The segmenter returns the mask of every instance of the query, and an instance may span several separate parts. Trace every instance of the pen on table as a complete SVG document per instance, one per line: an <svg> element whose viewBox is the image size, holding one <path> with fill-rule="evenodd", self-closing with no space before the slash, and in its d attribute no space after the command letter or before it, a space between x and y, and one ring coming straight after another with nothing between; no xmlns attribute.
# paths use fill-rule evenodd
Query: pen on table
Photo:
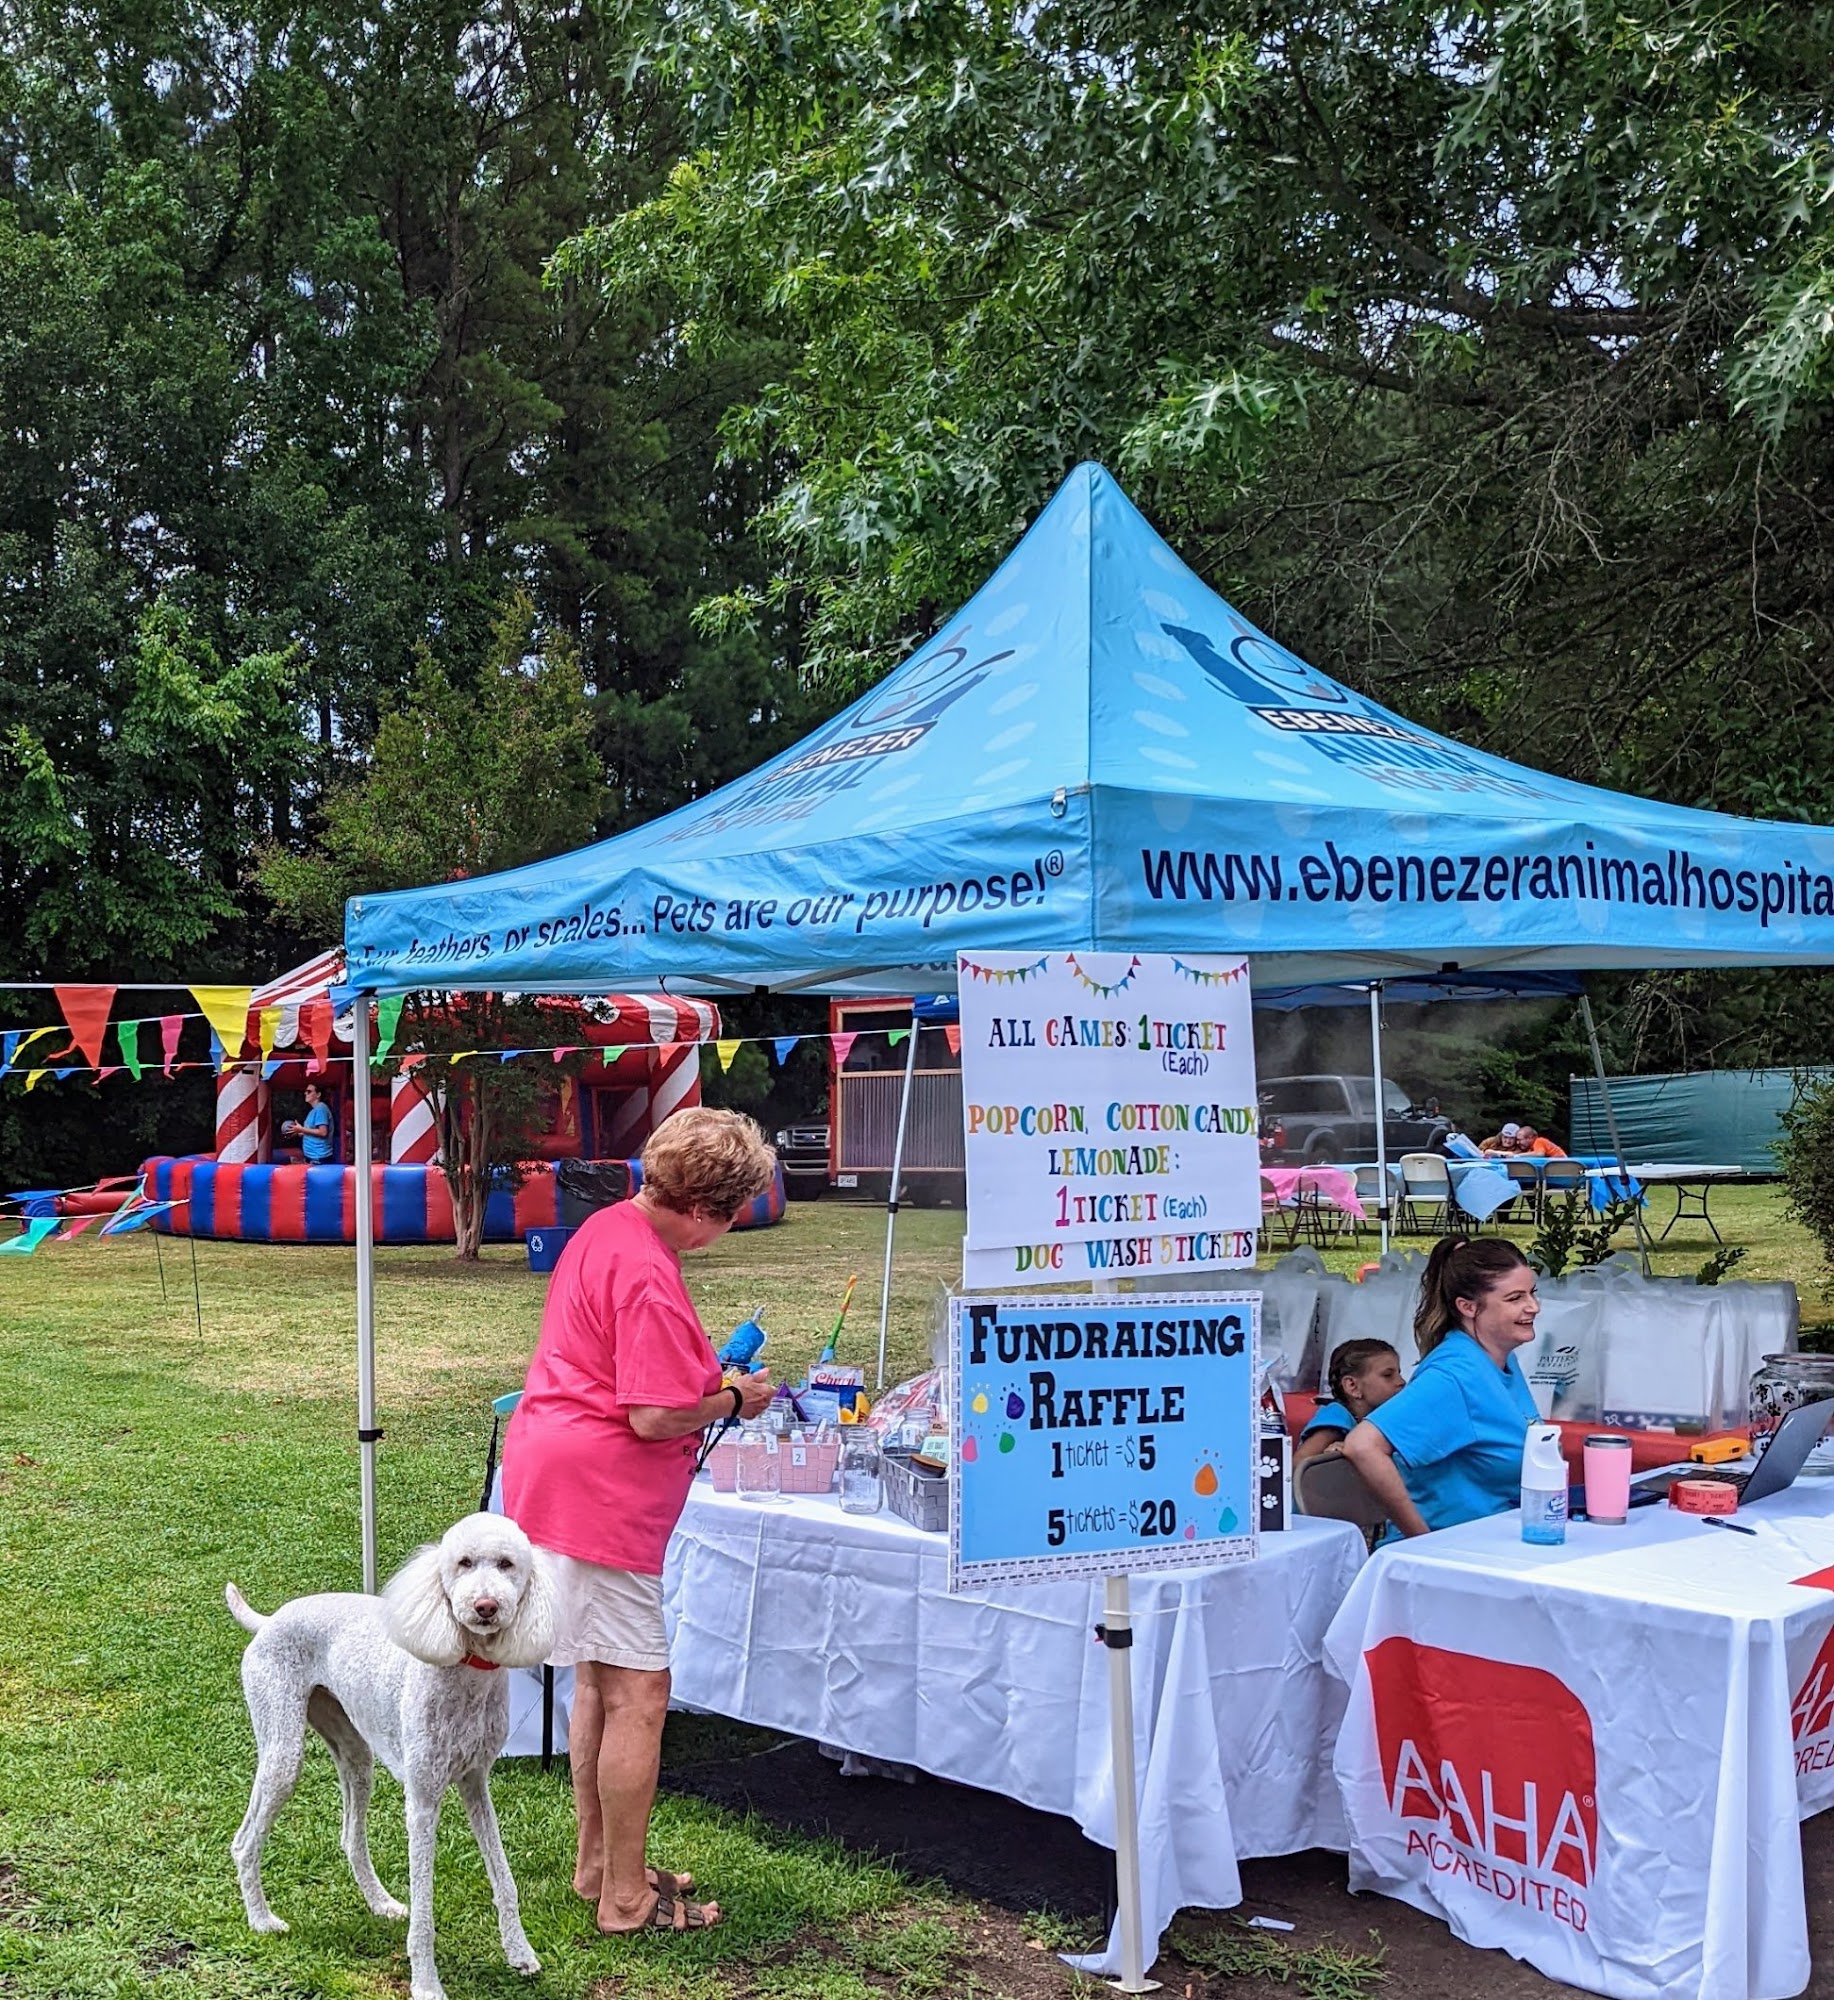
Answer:
<svg viewBox="0 0 1834 2000"><path fill-rule="evenodd" d="M1756 1528L1715 1516L1702 1516L1701 1518L1705 1524L1750 1536L1756 1536Z"/></svg>

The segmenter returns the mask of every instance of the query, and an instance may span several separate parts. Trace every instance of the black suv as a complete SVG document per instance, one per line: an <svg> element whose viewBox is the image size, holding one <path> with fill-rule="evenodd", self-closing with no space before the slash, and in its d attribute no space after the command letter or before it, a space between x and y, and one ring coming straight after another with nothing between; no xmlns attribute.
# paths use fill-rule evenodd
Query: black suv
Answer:
<svg viewBox="0 0 1834 2000"><path fill-rule="evenodd" d="M1366 1075L1317 1074L1262 1079L1260 1083L1261 1156L1264 1164L1321 1164L1374 1161L1376 1150L1373 1079ZM1426 1108L1417 1107L1392 1079L1383 1079L1384 1134L1387 1156L1392 1161L1406 1151L1440 1151L1452 1126L1431 1101Z"/></svg>
<svg viewBox="0 0 1834 2000"><path fill-rule="evenodd" d="M780 1129L775 1133L775 1147L783 1170L786 1196L795 1199L813 1199L825 1194L830 1186L830 1134L827 1122L804 1122Z"/></svg>

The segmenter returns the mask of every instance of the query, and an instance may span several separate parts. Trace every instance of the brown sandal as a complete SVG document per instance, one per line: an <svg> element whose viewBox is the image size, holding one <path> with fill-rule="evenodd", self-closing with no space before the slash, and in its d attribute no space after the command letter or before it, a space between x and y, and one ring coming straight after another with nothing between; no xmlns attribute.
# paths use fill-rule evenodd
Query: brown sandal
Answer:
<svg viewBox="0 0 1834 2000"><path fill-rule="evenodd" d="M719 1920L717 1915L710 1917L707 1912L717 1906L674 1897L658 1891L656 1904L644 1929L674 1933L715 1927Z"/></svg>

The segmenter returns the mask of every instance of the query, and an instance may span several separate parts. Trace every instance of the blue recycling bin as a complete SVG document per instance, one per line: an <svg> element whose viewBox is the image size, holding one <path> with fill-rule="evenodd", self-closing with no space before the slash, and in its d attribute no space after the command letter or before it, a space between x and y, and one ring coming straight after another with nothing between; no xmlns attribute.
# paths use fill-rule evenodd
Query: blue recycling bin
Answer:
<svg viewBox="0 0 1834 2000"><path fill-rule="evenodd" d="M557 1226L528 1230L524 1233L531 1272L552 1273L567 1243L575 1232L570 1226Z"/></svg>

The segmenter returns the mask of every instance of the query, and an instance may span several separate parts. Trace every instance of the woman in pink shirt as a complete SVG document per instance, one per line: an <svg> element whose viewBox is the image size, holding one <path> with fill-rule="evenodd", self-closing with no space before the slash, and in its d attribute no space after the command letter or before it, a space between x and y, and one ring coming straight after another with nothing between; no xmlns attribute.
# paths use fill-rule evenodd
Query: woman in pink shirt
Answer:
<svg viewBox="0 0 1834 2000"><path fill-rule="evenodd" d="M643 1187L631 1201L594 1213L573 1236L556 1267L523 1393L505 1438L502 1488L505 1509L555 1562L568 1611L553 1662L577 1669L568 1741L579 1831L575 1888L597 1904L597 1926L608 1934L709 1927L719 1919L718 1904L687 1901L693 1878L646 1867L646 1846L670 1687L661 1584L666 1545L688 1497L700 1434L713 1422L761 1412L775 1391L762 1369L728 1386L681 1277L680 1256L715 1242L773 1178L775 1158L757 1125L738 1114L696 1106L667 1119L643 1147Z"/></svg>

